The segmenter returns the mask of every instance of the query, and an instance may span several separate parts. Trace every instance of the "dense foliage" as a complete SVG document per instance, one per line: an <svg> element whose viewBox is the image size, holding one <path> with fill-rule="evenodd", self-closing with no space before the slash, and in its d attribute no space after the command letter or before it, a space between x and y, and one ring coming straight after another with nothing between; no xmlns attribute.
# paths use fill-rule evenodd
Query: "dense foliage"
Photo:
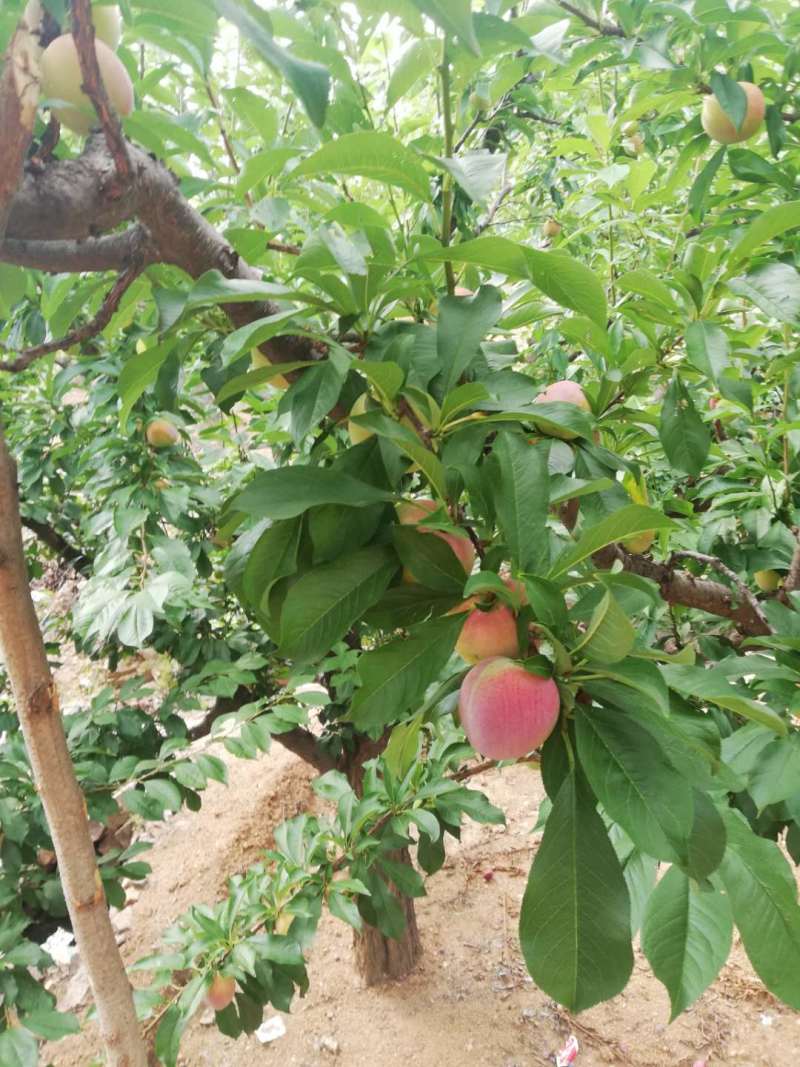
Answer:
<svg viewBox="0 0 800 1067"><path fill-rule="evenodd" d="M197 906L167 934L168 950L137 965L151 976L139 999L164 1064L176 1063L180 1035L218 971L237 979L236 998L216 1019L231 1037L258 1026L265 1002L284 1010L307 982L304 960L324 904L343 921L402 939L406 914L396 895L421 896L465 817L494 823L503 815L465 781L471 749L454 714L468 665L454 650L471 606L510 609L524 669L558 684L559 723L535 754L549 798L520 918L521 949L537 985L575 1012L621 992L631 974L635 934L678 1015L717 977L737 928L754 968L774 995L800 1009L800 912L791 860L800 862L800 548L797 324L799 320L800 12L788 0L565 3L450 0L300 0L265 12L247 0L128 0L119 55L133 81L137 107L122 124L131 141L168 162L185 197L264 278L251 281L153 263L132 282L108 325L89 341L0 377L0 411L19 470L23 518L50 542L28 543L34 576L55 547L82 575L78 600L57 636L111 666L147 647L165 655L159 698L134 681L66 717L65 725L92 819L156 819L200 800L208 778L225 778L215 739L236 756L260 759L273 738L312 753L329 815L286 822L264 861L231 881L224 903ZM38 946L19 940L26 924L64 915L56 872L36 855L51 847L24 753L0 688L0 997L0 1061L35 1063L35 1036L67 1030L25 968L43 964ZM0 340L10 356L94 317L109 290L103 274L22 269L0 243ZM746 144L712 143L700 122L710 92L737 129L748 101L736 81L757 83L766 98L766 118ZM103 856L108 902L124 902L120 880L146 874L137 844ZM257 348L290 333L301 356L272 366ZM563 378L580 384L587 408L538 394ZM276 308L233 329L230 309L268 298ZM157 417L179 430L179 443L155 448L146 433ZM84 140L62 129L56 159L78 156ZM10 37L21 4L0 12L0 40ZM408 520L396 506L414 497L435 502ZM467 538L473 574L454 549Z"/></svg>

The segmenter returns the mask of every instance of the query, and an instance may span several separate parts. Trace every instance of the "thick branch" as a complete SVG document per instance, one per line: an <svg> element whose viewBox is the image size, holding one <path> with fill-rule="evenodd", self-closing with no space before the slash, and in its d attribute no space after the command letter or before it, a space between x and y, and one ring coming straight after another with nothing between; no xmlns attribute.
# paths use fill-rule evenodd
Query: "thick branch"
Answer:
<svg viewBox="0 0 800 1067"><path fill-rule="evenodd" d="M83 342L97 335L107 326L117 309L124 294L141 272L139 265L133 265L120 275L108 294L94 319L61 338L40 344L24 351L16 360L5 362L0 361L0 371L21 372L42 356Z"/></svg>
<svg viewBox="0 0 800 1067"><path fill-rule="evenodd" d="M135 261L144 267L157 261L157 254L146 227L136 224L119 233L97 238L78 240L24 240L9 238L0 242L0 261L52 273L67 273L109 271L123 271Z"/></svg>
<svg viewBox="0 0 800 1067"><path fill-rule="evenodd" d="M741 598L747 602L755 615L763 624L767 628L767 632L771 632L771 628L756 597L752 592L727 565L715 557L697 552L687 551L677 551L672 554L674 559L691 559L717 570L731 581L739 591Z"/></svg>
<svg viewBox="0 0 800 1067"><path fill-rule="evenodd" d="M72 545L56 530L50 525L22 515L21 520L22 525L34 533L38 540L49 548L66 563L80 571L87 571L91 562L88 557Z"/></svg>
<svg viewBox="0 0 800 1067"><path fill-rule="evenodd" d="M566 0L556 0L560 7L577 18L589 27L594 29L603 36L624 38L626 35L622 27L616 24L603 22L584 12L578 7Z"/></svg>
<svg viewBox="0 0 800 1067"><path fill-rule="evenodd" d="M131 166L127 146L118 117L111 104L100 73L95 42L95 32L91 14L91 0L71 0L72 24L72 33L77 51L83 80L82 88L91 101L101 124L109 151L114 161L119 185L116 195L121 195L132 178Z"/></svg>
<svg viewBox="0 0 800 1067"><path fill-rule="evenodd" d="M16 472L0 426L0 643L38 793L42 801L58 861L59 873L76 940L92 988L109 1065L113 1067L147 1067L147 1056L135 1012L132 991L115 939L96 862L83 795L77 783L64 732L57 691L49 669L45 648L30 594L24 559L17 493Z"/></svg>
<svg viewBox="0 0 800 1067"><path fill-rule="evenodd" d="M620 561L625 570L650 579L658 584L663 599L668 603L698 609L735 622L740 630L750 636L761 636L771 633L769 629L747 601L737 601L734 591L727 586L712 580L695 578L692 574L665 564L658 563L644 556L631 554L617 545L611 545L596 553L593 558L596 565L602 568L610 568L615 561Z"/></svg>
<svg viewBox="0 0 800 1067"><path fill-rule="evenodd" d="M0 169L0 241L4 235L13 200L22 179L23 166L31 141L39 95L39 62L42 50L37 33L45 13L39 0L32 0L27 5L5 56L0 83L0 129L3 139Z"/></svg>

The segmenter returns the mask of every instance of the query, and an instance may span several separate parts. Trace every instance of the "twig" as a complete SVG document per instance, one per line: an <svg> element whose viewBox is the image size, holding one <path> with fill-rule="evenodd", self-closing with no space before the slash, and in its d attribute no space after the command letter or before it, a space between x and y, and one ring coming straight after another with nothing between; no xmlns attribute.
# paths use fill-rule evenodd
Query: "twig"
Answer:
<svg viewBox="0 0 800 1067"><path fill-rule="evenodd" d="M475 227L475 235L479 236L485 229L491 225L496 214L503 202L513 191L515 187L514 183L507 183L501 190L495 200L489 208L486 217Z"/></svg>
<svg viewBox="0 0 800 1067"><path fill-rule="evenodd" d="M787 594L794 591L800 587L800 527L794 526L793 531L795 536L796 542L792 558L786 579L783 586L783 592Z"/></svg>
<svg viewBox="0 0 800 1067"><path fill-rule="evenodd" d="M91 561L84 553L74 547L56 530L49 525L21 514L21 524L34 533L38 540L48 547L70 566L79 571L87 571Z"/></svg>
<svg viewBox="0 0 800 1067"><path fill-rule="evenodd" d="M301 251L300 247L296 245L270 240L267 243L267 248L276 252L292 255L300 255Z"/></svg>
<svg viewBox="0 0 800 1067"><path fill-rule="evenodd" d="M0 371L16 373L23 371L36 360L59 349L65 349L87 340L101 332L108 324L116 311L124 294L141 272L141 268L138 264L128 268L118 277L94 319L59 339L43 343L26 350L14 361L0 363Z"/></svg>
<svg viewBox="0 0 800 1067"><path fill-rule="evenodd" d="M132 169L127 146L118 117L112 107L100 73L95 44L95 32L91 17L91 0L71 0L72 32L78 54L83 82L82 88L91 101L101 124L109 150L114 160L119 186L114 192L121 197L124 188L132 180Z"/></svg>
<svg viewBox="0 0 800 1067"><path fill-rule="evenodd" d="M622 27L616 24L612 23L603 22L584 12L579 8L566 0L555 0L560 7L580 20L586 25L594 29L603 36L624 38L627 36Z"/></svg>
<svg viewBox="0 0 800 1067"><path fill-rule="evenodd" d="M754 594L732 569L715 557L701 553L689 551L677 551L672 553L672 559L691 559L710 567L727 577L736 587L743 598L750 606L753 612L766 628L768 633L772 632L769 624L761 606Z"/></svg>

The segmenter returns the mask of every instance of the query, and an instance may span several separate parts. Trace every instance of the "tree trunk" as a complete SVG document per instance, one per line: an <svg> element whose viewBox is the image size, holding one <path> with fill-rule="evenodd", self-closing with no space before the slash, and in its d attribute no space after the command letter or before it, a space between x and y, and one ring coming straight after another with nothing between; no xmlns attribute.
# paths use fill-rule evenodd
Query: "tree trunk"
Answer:
<svg viewBox="0 0 800 1067"><path fill-rule="evenodd" d="M25 566L18 502L15 466L7 450L0 425L0 645L18 709L18 715L36 783L54 843L60 877L79 952L91 984L108 1062L111 1067L147 1067L148 1057L134 1008L132 990L116 943L95 858L84 798L77 782L65 738L57 693L49 668L42 636L31 598Z"/></svg>
<svg viewBox="0 0 800 1067"><path fill-rule="evenodd" d="M405 915L406 923L402 937L398 939L388 938L375 927L365 925L361 932L354 932L354 964L362 984L368 987L405 977L413 971L422 952L422 946L417 923L413 898L404 896L389 882L389 888L400 901ZM378 754L385 746L385 738L378 742L364 742L348 768L348 780L358 795L362 795L364 763ZM387 853L387 859L411 865L408 848Z"/></svg>

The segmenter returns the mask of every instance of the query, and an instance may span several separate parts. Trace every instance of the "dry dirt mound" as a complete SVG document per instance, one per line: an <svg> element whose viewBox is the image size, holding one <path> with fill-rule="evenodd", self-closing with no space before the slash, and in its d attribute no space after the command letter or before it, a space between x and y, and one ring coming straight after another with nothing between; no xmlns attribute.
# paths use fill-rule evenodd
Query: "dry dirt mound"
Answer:
<svg viewBox="0 0 800 1067"><path fill-rule="evenodd" d="M689 1067L698 1059L708 1060L708 1067L775 1067L800 1061L800 1015L778 1004L761 986L739 945L720 978L695 1007L668 1027L668 998L639 954L633 978L624 994L573 1019L544 995L529 980L517 948L516 926L527 870L540 835L531 835L542 790L538 776L523 767L474 780L508 814L508 828L467 826L461 843L452 845L445 868L429 882L429 896L416 902L425 954L418 972L408 980L381 989L359 990L350 964L351 933L345 925L326 915L310 955L311 991L284 1020L287 1034L264 1046L251 1036L232 1042L196 1019L183 1040L181 1062L186 1067L253 1067L260 1064L343 1067L529 1067L554 1063L554 1053L573 1032L582 1046L575 1067L609 1064L637 1067ZM199 813L184 812L159 827L149 859L154 872L125 917L124 954L129 961L155 950L162 930L193 902L218 899L228 876L255 861L281 820L315 805L310 788L312 772L276 744L271 754L259 761L230 761L230 786L211 785ZM48 1062L57 1067L88 1067L100 1054L91 1026L83 1034L53 1046Z"/></svg>

